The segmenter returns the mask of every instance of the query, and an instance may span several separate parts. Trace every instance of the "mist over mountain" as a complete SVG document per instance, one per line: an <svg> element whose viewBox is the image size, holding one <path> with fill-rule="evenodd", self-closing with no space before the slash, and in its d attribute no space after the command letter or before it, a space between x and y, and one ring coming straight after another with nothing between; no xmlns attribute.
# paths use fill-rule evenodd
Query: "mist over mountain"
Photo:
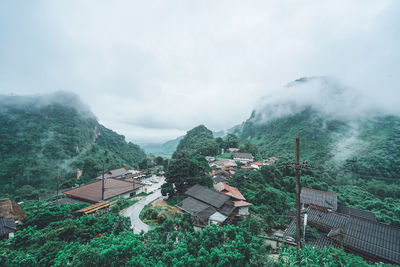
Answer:
<svg viewBox="0 0 400 267"><path fill-rule="evenodd" d="M389 110L376 103L372 105L368 98L353 89L344 86L331 77L312 77L310 78L302 78L288 84L282 94L274 94L263 97L251 115L235 132L241 138L242 142L249 140L258 146L260 153L265 156L287 156L294 160L294 138L298 136L301 140L301 155L303 159L311 160L323 167L337 169L344 175L359 175L397 177L400 172L399 164L400 136L400 117L396 115L396 110Z"/></svg>
<svg viewBox="0 0 400 267"><path fill-rule="evenodd" d="M147 157L139 146L125 141L124 136L118 134L98 123L96 117L77 95L66 92L58 92L50 95L18 96L0 96L0 123L4 126L0 128L0 194L13 194L23 186L30 186L35 189L41 189L41 192L54 191L56 187L56 178L60 176L60 186L67 187L75 184L84 183L96 177L101 169L103 161L106 168L119 168L123 166L136 166ZM82 170L82 176L76 180L77 169Z"/></svg>

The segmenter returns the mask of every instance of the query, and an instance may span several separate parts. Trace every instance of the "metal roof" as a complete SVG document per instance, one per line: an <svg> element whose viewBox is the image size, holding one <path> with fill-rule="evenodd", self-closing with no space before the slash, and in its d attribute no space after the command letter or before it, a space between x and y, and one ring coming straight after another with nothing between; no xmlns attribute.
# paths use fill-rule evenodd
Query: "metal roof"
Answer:
<svg viewBox="0 0 400 267"><path fill-rule="evenodd" d="M102 182L101 180L95 182L64 192L66 195L80 199L86 200L92 202L98 202L101 200ZM104 198L105 200L127 193L136 190L144 185L124 181L117 179L110 178L105 181L105 186Z"/></svg>
<svg viewBox="0 0 400 267"><path fill-rule="evenodd" d="M338 208L337 212L348 215L362 218L373 221L376 221L376 217L375 213L354 208L348 207L343 205L339 205Z"/></svg>
<svg viewBox="0 0 400 267"><path fill-rule="evenodd" d="M197 213L209 207L209 205L190 197L188 197L184 199L179 203L176 206L186 212L192 213L195 212Z"/></svg>
<svg viewBox="0 0 400 267"><path fill-rule="evenodd" d="M222 182L221 182L213 186L219 192L233 197L239 200L246 200L239 190L236 187L230 186Z"/></svg>
<svg viewBox="0 0 400 267"><path fill-rule="evenodd" d="M191 197L201 201L210 205L217 208L221 208L230 198L230 196L220 193L200 185L194 185L185 192L185 194Z"/></svg>
<svg viewBox="0 0 400 267"><path fill-rule="evenodd" d="M303 187L301 190L300 198L300 202L304 204L310 204L334 210L337 210L337 195L334 193L317 190Z"/></svg>
<svg viewBox="0 0 400 267"><path fill-rule="evenodd" d="M344 233L344 246L376 258L385 260L393 263L400 264L400 230L399 228L368 220L356 217L350 217L348 223L342 228ZM328 235L329 236L339 242L340 242L340 234L337 229L333 229Z"/></svg>

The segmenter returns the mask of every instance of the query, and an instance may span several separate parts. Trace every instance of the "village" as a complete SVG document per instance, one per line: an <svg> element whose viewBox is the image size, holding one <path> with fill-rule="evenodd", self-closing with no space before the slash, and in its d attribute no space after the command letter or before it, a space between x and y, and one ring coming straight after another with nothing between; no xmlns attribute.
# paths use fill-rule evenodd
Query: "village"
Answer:
<svg viewBox="0 0 400 267"><path fill-rule="evenodd" d="M53 205L61 205L65 203L84 203L88 206L75 212L78 214L105 214L121 199L131 200L131 205L122 209L119 214L130 219L132 231L137 234L146 233L168 217L186 213L192 216L194 230L200 230L209 225L217 225L221 226L230 224L237 225L247 217L253 216L251 210L252 203L248 202L238 188L230 185L230 181L233 175L240 169L259 171L262 166L273 165L278 159L273 157L255 162L253 154L238 152L238 148L231 148L215 157L205 157L212 171L210 173L213 183L213 189L198 184L188 187L182 196L172 197L167 194L163 196L161 192L162 185L166 183L165 171L153 172L162 168L162 166L156 166L147 171L131 170L126 167L108 171L98 176L94 182L79 187L61 190L54 200L54 194L42 197L53 197ZM375 214L369 211L357 209L338 204L338 197L336 193L302 187L300 196L301 210L301 224L303 228L302 242L310 246L321 248L332 246L353 253L371 261L379 261L400 264L400 230L396 227L377 222ZM26 215L19 204L8 199L1 199L0 204L0 239L12 238L22 224ZM278 228L273 228L264 238L273 248L277 249L282 246L295 246L296 219L295 211L289 210L284 214L279 214L288 219L288 224ZM152 209L157 210L155 219L146 218L145 214Z"/></svg>

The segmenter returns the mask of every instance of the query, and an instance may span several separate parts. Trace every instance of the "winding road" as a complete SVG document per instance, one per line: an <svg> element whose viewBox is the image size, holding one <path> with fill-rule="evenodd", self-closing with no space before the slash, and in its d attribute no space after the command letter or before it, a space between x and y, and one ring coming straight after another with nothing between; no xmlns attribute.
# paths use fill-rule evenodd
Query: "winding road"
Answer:
<svg viewBox="0 0 400 267"><path fill-rule="evenodd" d="M141 232L141 231L148 232L150 226L141 221L139 216L141 211L144 207L162 196L161 193L161 189L160 189L156 189L152 194L148 195L144 198L134 204L124 211L123 216L128 217L130 217L131 223L131 229L132 227L134 233L137 234ZM162 181L157 185L153 185L158 187L159 188L160 188L162 183L164 183L164 179L162 179Z"/></svg>

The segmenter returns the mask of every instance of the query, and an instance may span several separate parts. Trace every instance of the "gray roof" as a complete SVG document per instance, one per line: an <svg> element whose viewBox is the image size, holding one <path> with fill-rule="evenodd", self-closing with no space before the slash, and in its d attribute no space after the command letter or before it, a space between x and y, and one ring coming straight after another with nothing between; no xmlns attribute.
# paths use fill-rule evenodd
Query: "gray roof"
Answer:
<svg viewBox="0 0 400 267"><path fill-rule="evenodd" d="M216 209L210 206L205 209L201 211L196 214L199 219L204 223L208 223L208 220L210 216L216 212Z"/></svg>
<svg viewBox="0 0 400 267"><path fill-rule="evenodd" d="M181 209L187 212L191 213L195 212L197 213L202 211L209 207L209 205L190 197L188 197L184 199L179 203L176 206Z"/></svg>
<svg viewBox="0 0 400 267"><path fill-rule="evenodd" d="M362 218L373 221L376 221L376 217L375 213L354 208L348 207L343 205L339 205L338 208L337 212L348 215Z"/></svg>
<svg viewBox="0 0 400 267"><path fill-rule="evenodd" d="M131 175L132 173L124 168L120 168L118 169L110 170L105 172L104 175L104 177L105 179L110 178L115 178L127 175ZM96 178L98 179L102 179L102 175L101 175Z"/></svg>
<svg viewBox="0 0 400 267"><path fill-rule="evenodd" d="M253 156L251 153L247 153L235 152L233 158L236 158L249 159L253 160L254 157Z"/></svg>
<svg viewBox="0 0 400 267"><path fill-rule="evenodd" d="M185 194L191 197L201 201L210 205L216 208L221 208L230 198L230 196L223 194L205 187L200 185L194 185L185 192Z"/></svg>
<svg viewBox="0 0 400 267"><path fill-rule="evenodd" d="M233 201L229 200L231 201L226 202L220 209L219 212L225 215L228 216L234 211L236 207L234 205Z"/></svg>
<svg viewBox="0 0 400 267"><path fill-rule="evenodd" d="M344 232L344 246L375 258L393 263L400 264L400 230L399 228L360 218L356 217L350 217L348 223L342 228ZM327 235L329 236L339 242L340 242L340 235L338 229L334 229Z"/></svg>
<svg viewBox="0 0 400 267"><path fill-rule="evenodd" d="M303 187L301 190L300 198L300 202L304 204L309 204L334 210L336 211L337 209L337 195L334 193L317 190Z"/></svg>
<svg viewBox="0 0 400 267"><path fill-rule="evenodd" d="M8 218L0 217L0 237L2 237L7 235L10 233L16 232L16 227L15 220L12 218Z"/></svg>
<svg viewBox="0 0 400 267"><path fill-rule="evenodd" d="M309 223L314 224L320 226L328 231L333 228L337 228L343 226L348 222L349 216L341 214L335 212L325 211L320 211L320 210L309 207L306 210L308 217L307 219Z"/></svg>

